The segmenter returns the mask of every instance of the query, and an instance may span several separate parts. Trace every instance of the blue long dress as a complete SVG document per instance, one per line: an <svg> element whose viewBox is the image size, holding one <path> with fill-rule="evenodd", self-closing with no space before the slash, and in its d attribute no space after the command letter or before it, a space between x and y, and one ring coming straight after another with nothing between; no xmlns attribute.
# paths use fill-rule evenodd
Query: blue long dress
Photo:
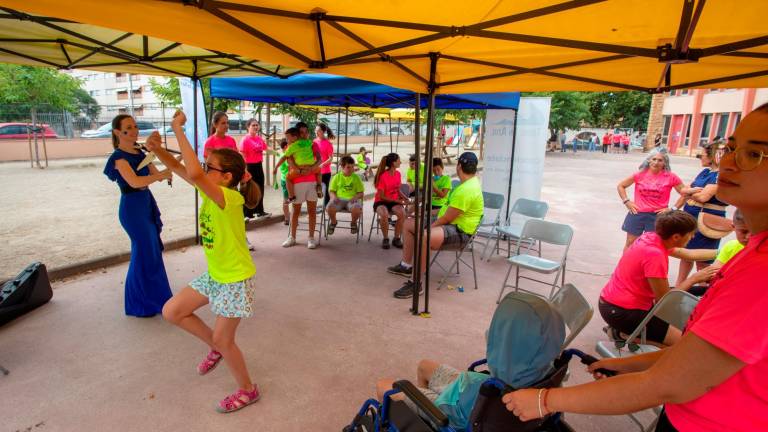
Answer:
<svg viewBox="0 0 768 432"><path fill-rule="evenodd" d="M123 178L115 167L115 161L125 159L139 176L150 175L149 167L137 168L146 155L142 152L134 154L116 149L106 163L104 174L111 180L117 182L122 194L119 207L119 220L131 240L131 257L125 283L125 315L141 317L149 317L161 313L163 305L172 296L162 256L163 246L160 236L162 225L159 208L149 188L136 189L131 187Z"/></svg>

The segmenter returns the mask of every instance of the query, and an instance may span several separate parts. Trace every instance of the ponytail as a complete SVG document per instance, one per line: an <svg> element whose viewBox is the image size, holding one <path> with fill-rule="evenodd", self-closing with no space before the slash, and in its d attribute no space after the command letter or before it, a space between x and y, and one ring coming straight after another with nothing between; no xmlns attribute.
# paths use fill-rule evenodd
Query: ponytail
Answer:
<svg viewBox="0 0 768 432"><path fill-rule="evenodd" d="M336 137L333 132L331 128L326 125L327 124L320 122L322 123L318 123L318 127L323 131L325 135L328 140L334 140Z"/></svg>
<svg viewBox="0 0 768 432"><path fill-rule="evenodd" d="M254 180L250 179L245 183L239 183L239 191L244 198L245 202L244 204L248 209L252 209L256 208L261 201L263 197L262 191L258 184L256 184Z"/></svg>
<svg viewBox="0 0 768 432"><path fill-rule="evenodd" d="M262 201L263 194L261 189L249 175L246 177L247 167L242 155L238 152L232 149L226 148L220 148L212 151L210 155L215 155L221 166L223 171L231 173L232 179L228 187L239 191L244 198L246 208L253 209ZM243 178L248 178L248 181L242 182Z"/></svg>

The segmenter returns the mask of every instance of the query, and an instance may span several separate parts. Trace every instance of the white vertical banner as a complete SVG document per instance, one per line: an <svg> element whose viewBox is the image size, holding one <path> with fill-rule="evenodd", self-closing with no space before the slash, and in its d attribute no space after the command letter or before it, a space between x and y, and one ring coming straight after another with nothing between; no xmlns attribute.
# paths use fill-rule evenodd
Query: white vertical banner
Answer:
<svg viewBox="0 0 768 432"><path fill-rule="evenodd" d="M195 116L191 115L194 111L194 87L193 80L189 78L178 78L182 103L182 108L187 116L187 122L185 126L185 134L193 147L194 148L195 143L194 139L195 120L197 121L198 143L198 159L202 161L204 160L203 154L204 144L209 134L202 91L202 86L199 80L197 82L197 112Z"/></svg>
<svg viewBox="0 0 768 432"><path fill-rule="evenodd" d="M520 99L519 110L487 110L484 163L482 178L483 192L499 193L505 197L504 211L511 209L517 198L525 198L539 200L541 193L546 145L549 134L548 128L551 99L547 97L525 97ZM485 215L485 221L492 221L496 214ZM513 143L515 147L514 154L514 164L511 164ZM502 222L507 219L502 215Z"/></svg>

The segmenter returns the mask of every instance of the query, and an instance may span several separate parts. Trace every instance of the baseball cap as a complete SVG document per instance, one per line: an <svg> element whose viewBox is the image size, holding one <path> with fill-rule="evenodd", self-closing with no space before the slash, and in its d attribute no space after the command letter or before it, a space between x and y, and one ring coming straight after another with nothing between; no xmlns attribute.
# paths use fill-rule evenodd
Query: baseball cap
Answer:
<svg viewBox="0 0 768 432"><path fill-rule="evenodd" d="M470 152L463 152L458 159L458 163L462 165L462 166L471 165L476 165L480 162L479 161L477 157L474 153Z"/></svg>

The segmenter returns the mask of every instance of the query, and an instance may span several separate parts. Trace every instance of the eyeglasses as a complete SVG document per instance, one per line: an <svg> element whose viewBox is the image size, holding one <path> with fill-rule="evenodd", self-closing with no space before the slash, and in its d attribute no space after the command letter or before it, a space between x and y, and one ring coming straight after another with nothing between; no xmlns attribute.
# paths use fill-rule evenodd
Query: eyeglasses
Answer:
<svg viewBox="0 0 768 432"><path fill-rule="evenodd" d="M228 171L214 167L207 163L204 163L203 165L203 169L205 173L207 173L211 170L217 171L221 173L225 173Z"/></svg>
<svg viewBox="0 0 768 432"><path fill-rule="evenodd" d="M768 156L768 155L757 149L751 146L740 145L736 146L730 143L724 147L722 151L722 157L732 154L735 155L735 163L738 168L743 171L750 171L756 169L761 163L764 157Z"/></svg>

